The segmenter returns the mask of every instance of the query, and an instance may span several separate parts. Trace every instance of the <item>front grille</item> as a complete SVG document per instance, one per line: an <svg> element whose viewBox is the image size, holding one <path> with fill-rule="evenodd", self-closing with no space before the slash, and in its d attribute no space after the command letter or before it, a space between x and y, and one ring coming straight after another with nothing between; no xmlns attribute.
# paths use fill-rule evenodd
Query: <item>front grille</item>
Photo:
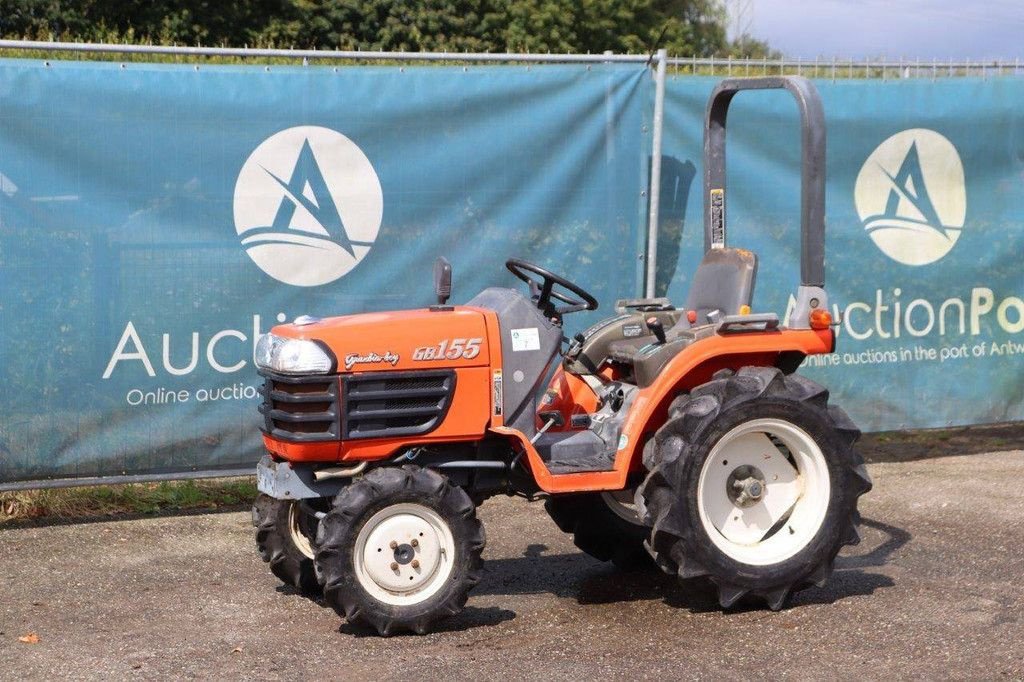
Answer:
<svg viewBox="0 0 1024 682"><path fill-rule="evenodd" d="M382 373L375 372L343 376L343 404L342 437L346 439L391 437L425 434L433 430L442 422L454 395L456 376L453 370Z"/></svg>
<svg viewBox="0 0 1024 682"><path fill-rule="evenodd" d="M338 378L334 376L301 376L297 377L261 373L265 380L259 391L263 397L259 410L263 417L262 431L277 439L296 442L313 442L337 440L340 434L338 399Z"/></svg>

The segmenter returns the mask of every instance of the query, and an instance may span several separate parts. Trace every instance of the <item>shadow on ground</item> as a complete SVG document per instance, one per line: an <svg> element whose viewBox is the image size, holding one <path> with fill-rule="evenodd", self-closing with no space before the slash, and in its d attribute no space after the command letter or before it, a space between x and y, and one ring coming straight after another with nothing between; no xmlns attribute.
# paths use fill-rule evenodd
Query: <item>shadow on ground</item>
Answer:
<svg viewBox="0 0 1024 682"><path fill-rule="evenodd" d="M714 586L707 579L678 580L657 570L653 565L647 569L625 572L580 553L547 554L547 545L535 544L528 546L521 557L485 561L485 578L472 594L499 595L548 593L559 597L575 599L581 606L661 599L668 605L697 613L720 610ZM903 529L871 519L863 519L862 534L870 534L867 552L838 557L832 577L824 588L810 588L795 594L788 603L789 607L808 604L830 604L847 597L873 594L878 589L895 586L891 577L867 570L884 566L892 554L910 541L912 535ZM758 600L745 601L735 611L764 608Z"/></svg>
<svg viewBox="0 0 1024 682"><path fill-rule="evenodd" d="M430 633L459 632L478 628L494 626L516 618L515 612L507 609L496 607L482 607L467 606L457 616L440 621L430 629ZM379 634L374 628L345 622L338 629L339 633L359 638L367 637L378 638ZM419 637L415 633L407 632L396 632L393 636L397 637L406 636Z"/></svg>

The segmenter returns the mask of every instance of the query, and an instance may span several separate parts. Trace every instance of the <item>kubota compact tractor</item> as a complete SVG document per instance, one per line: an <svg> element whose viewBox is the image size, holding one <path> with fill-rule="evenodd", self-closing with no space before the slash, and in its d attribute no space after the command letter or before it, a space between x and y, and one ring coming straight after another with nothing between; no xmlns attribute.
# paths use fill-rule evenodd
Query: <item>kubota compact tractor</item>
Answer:
<svg viewBox="0 0 1024 682"><path fill-rule="evenodd" d="M619 300L614 316L567 340L562 329L563 316L599 305L582 287L538 266L512 258L506 268L530 287L528 296L510 288L487 288L463 305L447 305L452 270L442 258L434 269L438 304L425 309L317 319L307 317L276 327L258 343L257 363L265 379L261 409L266 455L257 466L260 495L253 512L258 550L278 578L306 592L318 593L347 620L370 625L382 634L404 629L425 633L436 619L458 613L480 577L485 535L474 508L489 496L502 493L544 498L547 512L584 552L623 566L649 560L680 578L707 576L716 586L725 609L749 592L777 610L792 591L826 581L840 547L857 542L857 498L872 486L853 445L860 433L842 410L828 404L828 390L794 373L807 355L833 352L836 341L823 284L825 131L820 100L810 81L799 78L728 79L717 86L708 103L705 134L705 255L694 275L685 305L676 310L664 299ZM774 313L750 314L757 260L753 253L725 245L725 120L730 101L740 90L784 88L797 97L802 125L801 283L786 327ZM549 372L564 343L560 366Z"/></svg>

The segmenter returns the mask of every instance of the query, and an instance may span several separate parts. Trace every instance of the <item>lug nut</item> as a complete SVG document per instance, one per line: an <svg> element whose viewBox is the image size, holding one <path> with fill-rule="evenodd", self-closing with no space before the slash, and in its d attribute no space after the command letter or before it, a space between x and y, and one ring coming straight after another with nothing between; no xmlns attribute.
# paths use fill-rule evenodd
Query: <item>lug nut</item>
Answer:
<svg viewBox="0 0 1024 682"><path fill-rule="evenodd" d="M396 562L392 562L390 566L391 570L396 571L400 570L399 569L399 564Z"/></svg>
<svg viewBox="0 0 1024 682"><path fill-rule="evenodd" d="M418 540L416 539L412 539L411 542L411 546L416 547L418 547Z"/></svg>
<svg viewBox="0 0 1024 682"><path fill-rule="evenodd" d="M411 563L411 567L414 569L418 569L419 567L419 561L414 559Z"/></svg>
<svg viewBox="0 0 1024 682"><path fill-rule="evenodd" d="M398 544L396 541L392 540L389 545L390 548L394 550L398 548Z"/></svg>

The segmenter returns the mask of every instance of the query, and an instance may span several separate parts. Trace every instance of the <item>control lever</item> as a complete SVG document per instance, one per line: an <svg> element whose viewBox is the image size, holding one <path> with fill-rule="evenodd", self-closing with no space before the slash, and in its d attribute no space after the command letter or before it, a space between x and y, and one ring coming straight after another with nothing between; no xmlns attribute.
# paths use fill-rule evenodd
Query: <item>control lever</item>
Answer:
<svg viewBox="0 0 1024 682"><path fill-rule="evenodd" d="M568 342L568 346L565 355L566 358L573 360L578 356L582 349L582 345L586 341L586 337L581 332L576 334L571 341L567 339L563 336L563 340Z"/></svg>
<svg viewBox="0 0 1024 682"><path fill-rule="evenodd" d="M563 426L565 422L562 414L558 411L546 411L538 413L542 420L543 419L547 420L546 422L530 441L531 445L536 443L539 438L552 426Z"/></svg>
<svg viewBox="0 0 1024 682"><path fill-rule="evenodd" d="M663 324L657 317L653 316L647 318L645 322L650 331L655 335L659 343L662 344L666 343L666 333Z"/></svg>

